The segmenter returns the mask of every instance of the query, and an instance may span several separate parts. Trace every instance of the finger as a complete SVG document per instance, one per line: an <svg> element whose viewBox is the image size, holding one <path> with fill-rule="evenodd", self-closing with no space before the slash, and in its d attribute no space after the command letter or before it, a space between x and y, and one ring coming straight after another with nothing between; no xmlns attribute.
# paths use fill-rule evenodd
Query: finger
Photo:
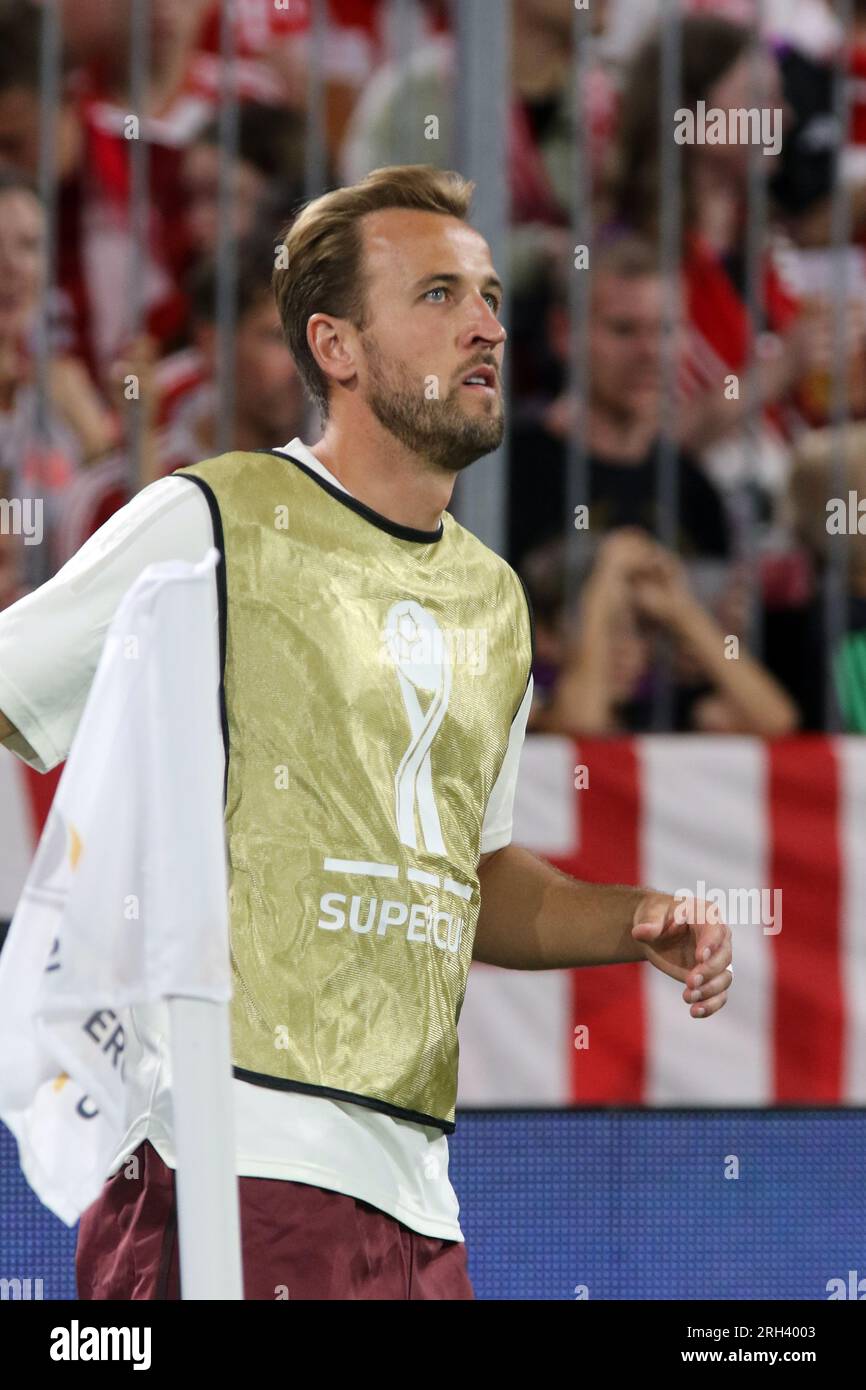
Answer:
<svg viewBox="0 0 866 1390"><path fill-rule="evenodd" d="M690 1011L691 1016L699 1019L711 1016L719 1011L727 1003L728 991L724 991L705 1002L698 1003L691 1006Z"/></svg>
<svg viewBox="0 0 866 1390"><path fill-rule="evenodd" d="M695 968L704 967L723 948L728 929L722 921L714 904L706 905L704 916L708 919L701 923L695 924Z"/></svg>
<svg viewBox="0 0 866 1390"><path fill-rule="evenodd" d="M696 950L696 963L689 975L688 983L691 988L701 988L706 982L725 970L732 960L732 944L729 928L723 928L724 935L720 946L707 960L701 960Z"/></svg>
<svg viewBox="0 0 866 1390"><path fill-rule="evenodd" d="M732 983L732 975L725 969L723 972L709 979L698 989L693 988L687 985L683 993L683 997L686 1002L695 1003L711 998L720 992L729 989Z"/></svg>

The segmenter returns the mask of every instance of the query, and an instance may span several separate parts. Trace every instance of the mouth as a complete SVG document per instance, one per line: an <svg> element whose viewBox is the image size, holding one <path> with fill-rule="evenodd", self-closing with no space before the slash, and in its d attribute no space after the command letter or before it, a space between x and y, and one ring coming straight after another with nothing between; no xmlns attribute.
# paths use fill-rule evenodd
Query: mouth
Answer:
<svg viewBox="0 0 866 1390"><path fill-rule="evenodd" d="M463 377L461 384L464 388L483 394L495 395L497 391L497 375L493 367L485 365L474 368Z"/></svg>

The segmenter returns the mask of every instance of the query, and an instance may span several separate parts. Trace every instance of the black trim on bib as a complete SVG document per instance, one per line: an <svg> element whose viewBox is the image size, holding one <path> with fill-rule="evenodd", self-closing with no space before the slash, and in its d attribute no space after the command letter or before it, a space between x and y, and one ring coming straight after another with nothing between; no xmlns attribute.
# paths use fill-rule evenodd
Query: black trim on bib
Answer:
<svg viewBox="0 0 866 1390"><path fill-rule="evenodd" d="M220 555L220 562L216 570L216 579L219 619L219 670L220 674L219 705L225 760L224 783L224 806L227 800L229 769L229 736L225 688L225 673L227 642L227 587L225 545L221 516L216 496L208 483L194 474L177 472L171 476L184 477L197 485L203 493L211 516L214 544Z"/></svg>
<svg viewBox="0 0 866 1390"><path fill-rule="evenodd" d="M412 1110L393 1105L383 1100L331 1087L270 1076L250 1071L234 1066L231 1071L236 1079L270 1089L292 1091L355 1104L393 1117L440 1129L446 1134L453 1134L457 1122L449 1122Z"/></svg>
<svg viewBox="0 0 866 1390"><path fill-rule="evenodd" d="M354 497L332 484L328 479L324 478L303 461L278 449L261 449L252 452L271 455L294 464L331 496L379 528L398 538L418 543L431 544L440 541L444 533L444 522L440 522L437 531L426 531L398 524L383 516Z"/></svg>

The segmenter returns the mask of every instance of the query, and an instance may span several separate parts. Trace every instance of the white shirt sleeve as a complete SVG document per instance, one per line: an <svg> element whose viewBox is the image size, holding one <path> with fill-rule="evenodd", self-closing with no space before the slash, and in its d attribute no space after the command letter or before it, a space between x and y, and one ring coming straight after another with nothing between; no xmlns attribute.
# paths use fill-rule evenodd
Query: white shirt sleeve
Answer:
<svg viewBox="0 0 866 1390"><path fill-rule="evenodd" d="M502 848L511 842L512 832L513 810L520 760L533 693L533 678L530 676L522 703L512 723L505 758L487 804L481 832L481 853L485 854Z"/></svg>
<svg viewBox="0 0 866 1390"><path fill-rule="evenodd" d="M148 564L166 559L199 562L214 542L208 504L199 487L188 479L170 476L153 482L113 515L47 583L0 613L0 708L22 736L8 741L7 746L36 770L46 772L65 759L71 746L95 674L107 630L123 596Z"/></svg>

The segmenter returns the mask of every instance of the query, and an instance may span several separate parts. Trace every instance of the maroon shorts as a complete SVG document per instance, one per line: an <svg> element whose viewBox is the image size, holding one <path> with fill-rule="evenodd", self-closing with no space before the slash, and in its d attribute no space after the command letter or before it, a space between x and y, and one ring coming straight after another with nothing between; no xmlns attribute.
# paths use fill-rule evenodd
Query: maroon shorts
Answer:
<svg viewBox="0 0 866 1390"><path fill-rule="evenodd" d="M421 1235L367 1203L344 1194L293 1181L239 1177L239 1190L244 1297L257 1300L296 1299L329 1300L364 1299L402 1300L471 1299L475 1296L468 1276L465 1244ZM138 1177L124 1177L125 1164L106 1182L102 1193L81 1217L76 1254L76 1272L79 1299L168 1300L179 1299L179 1266L174 1174L147 1140L136 1149Z"/></svg>

